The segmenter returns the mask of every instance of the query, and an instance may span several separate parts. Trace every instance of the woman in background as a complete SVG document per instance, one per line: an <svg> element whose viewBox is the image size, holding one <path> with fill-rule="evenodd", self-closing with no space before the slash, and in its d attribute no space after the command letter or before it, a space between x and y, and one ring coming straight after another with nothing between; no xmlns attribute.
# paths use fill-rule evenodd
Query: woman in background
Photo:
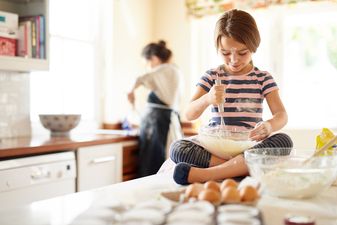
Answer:
<svg viewBox="0 0 337 225"><path fill-rule="evenodd" d="M162 40L157 43L151 43L145 46L142 51L142 55L147 61L151 69L148 73L144 74L137 78L133 87L128 94L128 100L134 107L135 101L135 96L134 92L138 87L142 85L151 91L148 96L147 103L147 109L141 120L139 141L140 145L139 158L139 168L138 172L140 177L155 174L166 159L166 147L169 131L180 131L180 123L177 111L178 106L179 92L181 80L181 73L177 66L170 62L172 55L171 50L166 47L166 43ZM176 133L177 136L182 134Z"/></svg>

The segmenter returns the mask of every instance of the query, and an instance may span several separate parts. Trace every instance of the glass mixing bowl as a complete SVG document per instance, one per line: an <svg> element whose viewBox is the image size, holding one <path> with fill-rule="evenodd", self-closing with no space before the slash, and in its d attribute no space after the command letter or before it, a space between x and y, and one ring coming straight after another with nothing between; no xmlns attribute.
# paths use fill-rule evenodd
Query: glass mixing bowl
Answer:
<svg viewBox="0 0 337 225"><path fill-rule="evenodd" d="M283 162L290 158L294 154L295 150L291 148L259 148L257 149L250 149L245 151L244 154L245 160L247 165L249 169L250 175L256 179L256 180L260 181L261 176L270 171L276 168Z"/></svg>
<svg viewBox="0 0 337 225"><path fill-rule="evenodd" d="M333 183L337 176L337 154L329 156L324 156L316 157L307 163L303 164L303 162L307 157L297 154L295 150L289 149L272 148L270 149L249 149L244 153L247 166L248 166L250 174L261 183L261 187L263 191L272 196L288 198L310 198L317 195L323 191Z"/></svg>
<svg viewBox="0 0 337 225"><path fill-rule="evenodd" d="M241 153L245 150L255 145L257 143L249 139L250 130L241 130L243 131L227 129L226 127L217 126L213 127L206 126L208 127L202 127L199 131L197 138L201 145L211 153L221 158L226 158L235 156Z"/></svg>

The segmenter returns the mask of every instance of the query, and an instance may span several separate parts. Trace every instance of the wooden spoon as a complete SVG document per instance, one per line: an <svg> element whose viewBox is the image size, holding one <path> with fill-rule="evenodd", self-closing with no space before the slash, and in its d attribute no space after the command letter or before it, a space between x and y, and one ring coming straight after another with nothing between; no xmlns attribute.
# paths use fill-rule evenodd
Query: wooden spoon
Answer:
<svg viewBox="0 0 337 225"><path fill-rule="evenodd" d="M315 157L319 155L332 146L337 142L337 136L336 136L333 138L327 143L317 151L311 156L305 160L304 159L303 164L305 164L312 160Z"/></svg>

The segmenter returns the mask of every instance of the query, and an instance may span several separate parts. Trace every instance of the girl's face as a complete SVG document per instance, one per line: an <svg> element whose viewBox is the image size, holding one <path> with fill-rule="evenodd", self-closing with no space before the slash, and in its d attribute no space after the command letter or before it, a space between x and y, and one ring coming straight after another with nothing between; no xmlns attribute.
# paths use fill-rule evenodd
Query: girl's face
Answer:
<svg viewBox="0 0 337 225"><path fill-rule="evenodd" d="M234 75L239 75L247 73L252 69L252 65L250 63L252 59L252 52L243 44L239 42L232 38L222 36L220 42L219 51L224 60L224 65L227 72Z"/></svg>

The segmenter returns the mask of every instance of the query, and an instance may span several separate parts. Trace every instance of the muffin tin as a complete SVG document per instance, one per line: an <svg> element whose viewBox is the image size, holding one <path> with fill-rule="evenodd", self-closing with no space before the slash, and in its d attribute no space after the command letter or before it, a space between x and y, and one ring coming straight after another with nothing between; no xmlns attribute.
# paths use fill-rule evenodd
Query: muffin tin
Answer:
<svg viewBox="0 0 337 225"><path fill-rule="evenodd" d="M131 225L135 224L140 225L187 225L189 224L200 225L263 225L261 214L259 210L255 206L251 206L239 204L231 204L216 206L206 201L191 201L183 203L175 204L164 199L158 199L140 203L132 206L112 207L90 208L74 220L71 224L76 225L90 224L93 225L114 224L119 225Z"/></svg>

